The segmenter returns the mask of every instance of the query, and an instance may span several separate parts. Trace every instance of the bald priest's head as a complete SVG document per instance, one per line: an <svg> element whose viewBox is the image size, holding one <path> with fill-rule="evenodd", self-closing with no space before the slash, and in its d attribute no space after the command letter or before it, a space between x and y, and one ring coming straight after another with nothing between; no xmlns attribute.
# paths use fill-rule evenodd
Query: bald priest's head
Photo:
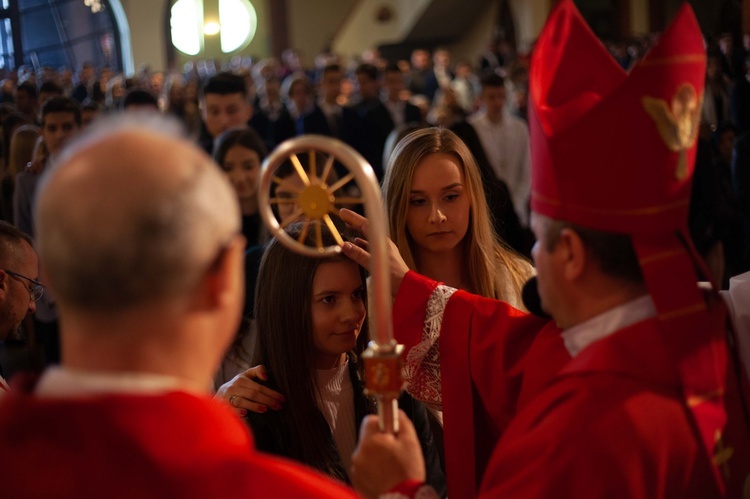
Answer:
<svg viewBox="0 0 750 499"><path fill-rule="evenodd" d="M110 372L122 371L164 374L178 377L196 389L207 389L217 366L238 326L243 300L243 239L240 235L240 210L231 187L207 155L183 138L178 124L157 116L125 116L103 121L66 147L44 179L36 202L37 242L42 274L57 301L60 315L63 365L72 368Z"/></svg>

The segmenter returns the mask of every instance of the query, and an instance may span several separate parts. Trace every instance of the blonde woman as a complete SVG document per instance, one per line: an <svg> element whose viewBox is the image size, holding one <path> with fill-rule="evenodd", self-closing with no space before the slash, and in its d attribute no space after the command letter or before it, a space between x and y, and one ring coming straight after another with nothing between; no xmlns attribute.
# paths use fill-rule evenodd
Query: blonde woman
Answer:
<svg viewBox="0 0 750 499"><path fill-rule="evenodd" d="M522 308L521 289L534 272L529 262L509 248L494 232L491 217L485 197L480 172L472 154L463 142L450 130L438 128L428 128L414 131L399 142L390 158L383 184L390 235L405 263L412 270L452 287L490 298L503 300L517 308Z"/></svg>
<svg viewBox="0 0 750 499"><path fill-rule="evenodd" d="M522 308L521 292L524 284L533 274L533 269L528 261L505 245L494 232L478 166L466 145L451 131L439 127L415 130L399 142L390 158L383 184L387 216L391 238L400 256L391 254L391 265L415 271L451 288L460 289L489 298L502 300L517 308ZM404 371L407 390L414 398L425 403L439 424L432 425L435 438L442 441L442 385L439 342L443 303L435 303L434 311L428 309L423 333L419 344L410 349L405 361ZM366 219L348 210L341 210L341 218L351 227L366 233ZM360 258L367 250L367 242L357 241L363 252L344 247L346 255L366 266L370 257ZM443 298L447 303L450 293Z"/></svg>

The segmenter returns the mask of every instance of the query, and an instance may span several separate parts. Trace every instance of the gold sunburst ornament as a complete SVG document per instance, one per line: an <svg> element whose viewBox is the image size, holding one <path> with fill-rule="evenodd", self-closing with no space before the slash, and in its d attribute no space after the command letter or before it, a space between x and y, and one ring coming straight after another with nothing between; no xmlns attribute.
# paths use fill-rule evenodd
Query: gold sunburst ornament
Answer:
<svg viewBox="0 0 750 499"><path fill-rule="evenodd" d="M398 396L403 387L401 355L403 348L393 339L391 316L392 303L387 228L380 189L373 169L361 155L344 143L328 137L307 135L284 141L263 161L259 182L259 212L264 222L279 242L291 250L310 257L330 257L341 253L344 242L331 217L342 205L363 204L367 218L366 224L358 228L368 240L367 247L371 255L370 267L371 283L368 287L371 300L369 309L378 312L370 315L372 340L363 354L367 392L378 399L379 424L382 431L398 433ZM294 170L301 181L302 187L276 175L276 171L287 161L291 162ZM337 197L335 192L354 179L362 197ZM294 206L293 213L280 224L271 208L273 204ZM272 182L281 185L292 192L292 198L270 196ZM295 221L304 222L298 238L291 237L283 228ZM336 161L348 171L340 180L328 182ZM337 244L325 247L322 236L322 224L328 227ZM324 158L322 172L318 175L318 158ZM307 170L300 161L300 157L307 158ZM310 230L315 230L315 238L307 238Z"/></svg>
<svg viewBox="0 0 750 499"><path fill-rule="evenodd" d="M329 214L337 214L339 208L343 205L362 204L364 199L353 197L336 197L334 193L353 179L355 175L351 172L331 185L327 183L333 168L335 156L331 154L327 157L322 173L318 176L316 164L317 152L314 148L307 151L309 162L309 171L305 171L296 153L290 153L289 158L297 174L305 186L301 189L275 175L272 180L279 185L283 185L294 193L291 197L277 197L269 199L270 204L296 204L295 210L286 223L280 224L282 229L294 221L303 220L304 226L296 242L303 244L312 225L316 231L316 252L325 253L319 224L324 222L331 232L337 244L342 246L344 242Z"/></svg>
<svg viewBox="0 0 750 499"><path fill-rule="evenodd" d="M645 110L654 121L662 139L671 151L679 153L678 162L675 171L676 180L684 180L688 175L687 158L687 150L693 146L697 138L699 127L703 96L699 97L693 85L686 83L679 87L671 103L671 108L665 100L644 96L642 102Z"/></svg>

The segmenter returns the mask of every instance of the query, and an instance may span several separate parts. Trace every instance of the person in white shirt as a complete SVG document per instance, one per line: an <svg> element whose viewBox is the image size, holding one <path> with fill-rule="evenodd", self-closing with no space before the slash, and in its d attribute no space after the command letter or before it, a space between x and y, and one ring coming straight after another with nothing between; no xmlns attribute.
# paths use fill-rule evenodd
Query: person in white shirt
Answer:
<svg viewBox="0 0 750 499"><path fill-rule="evenodd" d="M31 238L26 234L7 222L0 221L0 342L4 340L18 329L24 317L35 312L36 308L36 302L44 292L44 286L39 282L38 273L38 261ZM8 386L0 365L0 398L7 392Z"/></svg>
<svg viewBox="0 0 750 499"><path fill-rule="evenodd" d="M512 203L519 220L524 227L529 227L529 201L531 181L530 172L530 147L528 128L522 120L511 115L506 109L506 91L504 79L496 74L491 74L482 79L482 89L480 97L481 109L467 120L476 131L490 165L497 179L503 181L509 189Z"/></svg>

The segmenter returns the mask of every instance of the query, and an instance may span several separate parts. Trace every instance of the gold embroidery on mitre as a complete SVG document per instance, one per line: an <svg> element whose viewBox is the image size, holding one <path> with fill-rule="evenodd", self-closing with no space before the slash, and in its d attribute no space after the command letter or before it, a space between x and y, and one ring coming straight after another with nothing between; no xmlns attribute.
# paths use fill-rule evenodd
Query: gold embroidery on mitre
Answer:
<svg viewBox="0 0 750 499"><path fill-rule="evenodd" d="M693 146L698 135L703 96L699 98L695 89L691 84L687 83L679 87L672 100L671 109L665 100L644 96L642 102L645 110L654 121L662 139L670 150L679 153L679 158L675 173L676 180L684 180L688 175L687 158L687 150Z"/></svg>
<svg viewBox="0 0 750 499"><path fill-rule="evenodd" d="M724 447L721 431L716 430L715 437L715 444L713 460L714 465L721 469L725 479L730 479L730 471L727 463L734 453L733 447Z"/></svg>
<svg viewBox="0 0 750 499"><path fill-rule="evenodd" d="M694 407L701 404L718 398L724 396L724 389L720 388L713 391L700 394L696 395L692 395L687 398L687 403L689 407Z"/></svg>

